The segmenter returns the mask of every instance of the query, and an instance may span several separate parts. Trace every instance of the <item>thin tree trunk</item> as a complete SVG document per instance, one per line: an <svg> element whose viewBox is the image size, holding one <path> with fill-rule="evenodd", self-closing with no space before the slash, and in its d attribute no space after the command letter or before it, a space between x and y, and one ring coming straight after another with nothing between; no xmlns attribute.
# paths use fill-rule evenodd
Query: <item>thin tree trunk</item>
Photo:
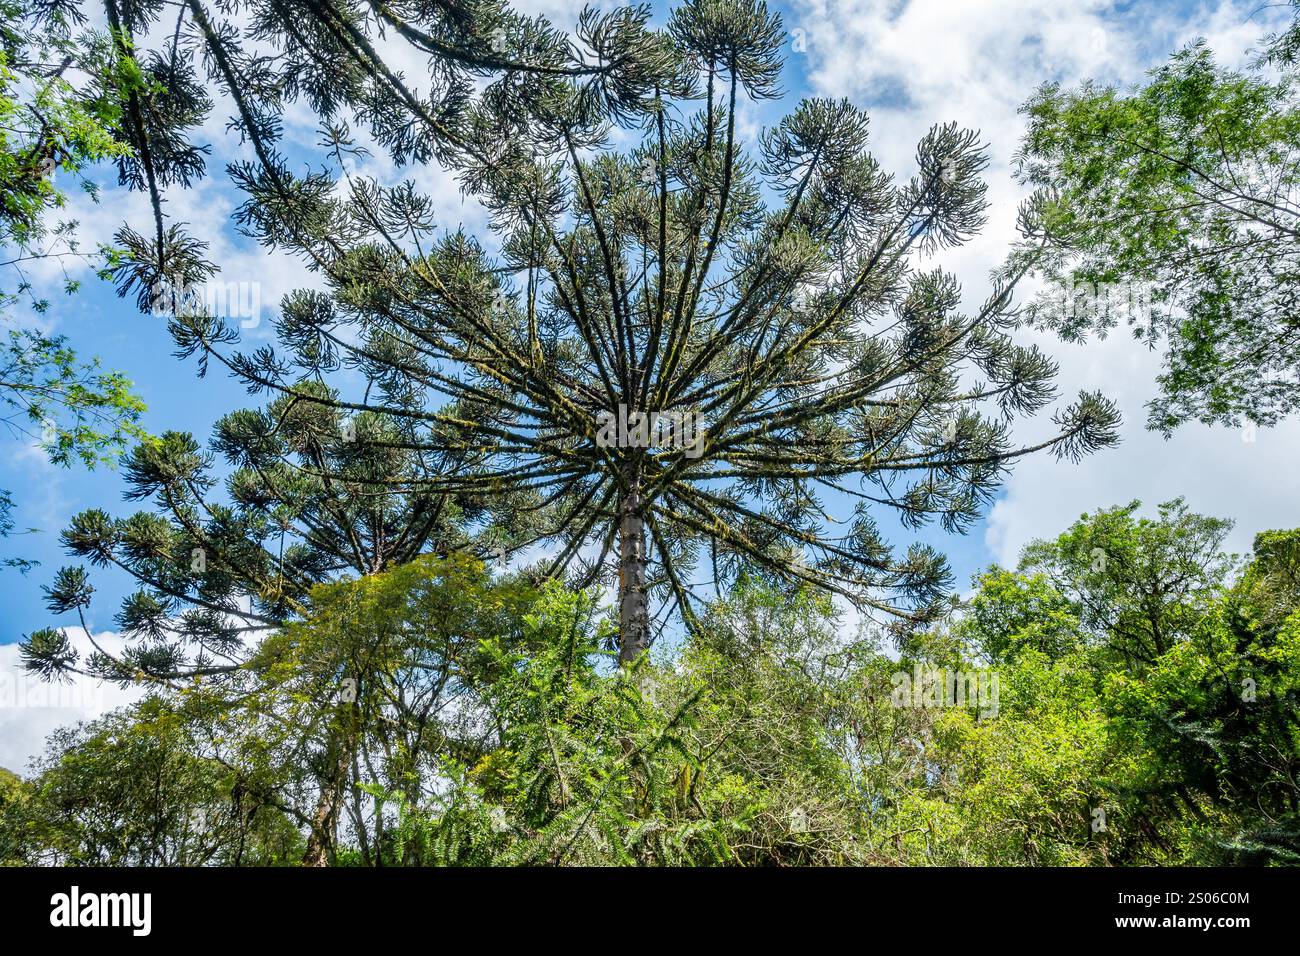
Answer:
<svg viewBox="0 0 1300 956"><path fill-rule="evenodd" d="M352 699L339 704L339 718L341 726L332 731L334 738L332 742L335 752L331 773L321 783L321 790L312 820L311 831L302 863L303 867L326 867L332 865L336 847L338 822L357 744L356 721L357 703Z"/></svg>
<svg viewBox="0 0 1300 956"><path fill-rule="evenodd" d="M649 622L646 575L645 525L639 475L634 473L629 475L628 490L621 504L619 533L620 555L619 595L620 603L620 665L627 665L637 658L649 645Z"/></svg>
<svg viewBox="0 0 1300 956"><path fill-rule="evenodd" d="M348 747L340 746L340 753L332 775L329 779L322 781L321 791L313 817L311 831L302 864L305 867L326 867L331 865L336 839L337 822L342 802L344 783L349 767Z"/></svg>

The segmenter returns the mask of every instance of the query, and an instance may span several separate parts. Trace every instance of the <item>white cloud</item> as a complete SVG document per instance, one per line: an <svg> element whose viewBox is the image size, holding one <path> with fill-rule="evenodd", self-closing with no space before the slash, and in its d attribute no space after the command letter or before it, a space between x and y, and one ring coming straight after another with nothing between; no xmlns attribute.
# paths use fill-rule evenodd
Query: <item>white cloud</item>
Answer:
<svg viewBox="0 0 1300 956"><path fill-rule="evenodd" d="M43 753L45 737L60 727L95 718L139 699L143 693L137 688L126 689L76 674L70 683L45 683L24 671L21 664L19 644L0 644L0 766L18 773L27 773L31 760ZM109 653L118 654L126 644L121 636L111 631L95 634L95 641ZM69 639L84 658L93 649L84 632L68 629Z"/></svg>
<svg viewBox="0 0 1300 956"><path fill-rule="evenodd" d="M1053 341L1042 341L1062 361L1061 389L1071 395L1081 388L1101 390L1119 403L1126 415L1120 447L1100 452L1076 464L1040 455L1021 460L1008 484L1006 496L995 505L987 521L986 544L999 564L1014 566L1021 548L1033 538L1054 537L1085 512L1141 499L1149 512L1161 502L1183 494L1194 512L1232 518L1238 523L1228 543L1230 550L1246 553L1256 531L1300 525L1300 469L1296 468L1300 436L1300 422L1293 418L1274 428L1247 432L1192 424L1179 428L1168 441L1145 430L1144 404L1155 396L1159 358L1122 333L1084 346L1065 346Z"/></svg>
<svg viewBox="0 0 1300 956"><path fill-rule="evenodd" d="M987 294L986 273L1000 262L1014 238L1017 206L1025 193L1011 178L1012 159L1024 126L1017 110L1040 83L1054 78L1069 86L1086 78L1123 86L1133 85L1174 50L1204 35L1222 62L1236 68L1248 62L1260 39L1290 13L1249 3L1224 2L1189 8L1141 3L1125 10L1099 0L1065 4L1049 0L894 0L796 0L789 28L805 30L808 81L816 95L848 97L872 114L873 150L888 170L904 177L913 172L915 143L933 123L952 121L980 130L989 146L989 226L962 249L940 254L937 261L962 281L968 307ZM1155 394L1159 357L1121 331L1107 340L1071 347L1051 336L1025 335L1061 364L1060 394L1067 402L1082 388L1097 389L1117 401L1125 417L1122 446L1095 454L1078 465L1039 455L1018 462L987 522L984 543L994 560L1014 565L1020 548L1032 538L1057 535L1083 512L1140 498L1149 506L1184 494L1194 510L1237 520L1230 546L1244 552L1258 529L1300 525L1300 479L1296 452L1300 423L1293 419L1244 443L1238 431L1195 426L1183 426L1169 442L1145 430L1146 404ZM1019 429L1021 441L1040 436L1049 425L1042 418Z"/></svg>

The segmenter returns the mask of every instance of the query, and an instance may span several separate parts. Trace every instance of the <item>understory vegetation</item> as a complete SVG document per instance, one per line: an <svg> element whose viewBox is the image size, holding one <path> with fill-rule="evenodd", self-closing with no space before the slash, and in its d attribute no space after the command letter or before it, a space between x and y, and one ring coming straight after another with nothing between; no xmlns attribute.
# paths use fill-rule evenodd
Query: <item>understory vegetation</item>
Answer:
<svg viewBox="0 0 1300 956"><path fill-rule="evenodd" d="M136 706L56 734L29 780L6 775L0 800L0 854L7 863L104 865L298 865L315 830L336 866L547 864L956 865L1294 864L1299 861L1300 532L1263 532L1249 561L1220 553L1228 523L1198 516L1173 501L1154 520L1139 517L1136 503L1087 516L1058 538L1029 546L1018 569L991 568L966 606L945 625L904 636L897 650L811 592L786 596L748 579L709 606L699 631L627 668L615 667L614 618L593 594L488 571L473 558L427 556L382 574L316 588L304 621L265 637L238 680L212 689L199 680L159 687ZM986 675L978 701L906 686L913 676L934 673Z"/></svg>

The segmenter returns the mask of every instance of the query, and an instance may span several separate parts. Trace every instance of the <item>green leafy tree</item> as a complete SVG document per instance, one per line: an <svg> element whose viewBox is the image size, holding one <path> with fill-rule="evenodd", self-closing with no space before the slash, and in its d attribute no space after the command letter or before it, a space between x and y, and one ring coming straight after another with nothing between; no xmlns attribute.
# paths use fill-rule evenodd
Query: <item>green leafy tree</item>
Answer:
<svg viewBox="0 0 1300 956"><path fill-rule="evenodd" d="M400 808L407 817L427 809L450 764L472 766L487 753L505 726L503 715L488 717L483 708L486 683L505 665L501 655L531 659L567 634L582 632L589 621L589 606L573 620L552 621L534 588L520 580L494 581L480 561L456 552L444 556L426 555L369 576L320 585L311 592L308 615L265 640L251 664L262 686L254 709L265 718L245 728L255 749L275 740L292 751L301 737L311 745L306 757L330 800L318 802L308 823L323 856L305 861L317 866L339 859L339 822L345 820L353 839L344 847L351 859L366 865L416 865L457 861L446 846L428 847L404 830L398 847L382 807ZM302 728L323 728L302 737Z"/></svg>
<svg viewBox="0 0 1300 956"><path fill-rule="evenodd" d="M882 652L876 628L848 634L825 592L810 587L793 594L754 575L702 610L697 631L623 668L605 644L617 621L596 594L579 594L523 574L495 575L464 553L428 554L382 571L315 585L295 619L273 629L235 672L162 684L148 705L54 739L41 773L0 795L0 846L12 861L328 862L343 865L1106 865L1295 863L1298 762L1297 532L1264 532L1244 568L1221 552L1220 524L1172 504L1152 520L1125 506L1087 516L1053 544L1034 543L1020 573L995 569L981 578L970 607L942 627L910 635L899 658ZM1108 541L1138 581L1127 590L1095 574L1088 550L1071 576L1060 572L1081 541ZM984 674L982 697L946 700L929 693L899 695L900 677ZM1144 608L1157 582L1173 594L1159 616L1167 647L1154 655ZM1096 618L1087 595L1101 592L1126 613ZM163 770L159 795L130 796L139 780ZM197 807L207 826L185 830ZM258 813L241 823L237 807Z"/></svg>
<svg viewBox="0 0 1300 956"><path fill-rule="evenodd" d="M1283 36L1270 37L1260 62L1244 72L1223 69L1202 40L1180 51L1132 91L1088 84L1069 90L1047 84L1022 109L1029 119L1019 165L1020 179L1043 190L1031 227L1049 241L1051 253L1039 266L1056 287L1031 307L1028 317L1074 341L1128 322L1136 338L1165 351L1159 396L1150 404L1149 427L1166 433L1187 420L1231 424L1247 420L1270 425L1300 404L1294 372L1297 357L1296 290L1298 237L1297 165L1300 125L1296 86L1298 20Z"/></svg>
<svg viewBox="0 0 1300 956"><path fill-rule="evenodd" d="M1300 788L1297 783L1300 760L1300 621L1292 592L1284 598L1288 612L1281 617L1276 584L1297 555L1297 533L1265 532L1256 538L1256 554L1237 583L1226 590L1189 638L1162 657L1141 681L1119 674L1109 688L1119 731L1139 734L1149 747L1149 756L1137 766L1150 792L1176 792L1194 813L1200 858L1217 863L1300 864Z"/></svg>
<svg viewBox="0 0 1300 956"><path fill-rule="evenodd" d="M199 726L176 708L158 698L152 698L93 722L59 730L47 742L47 751L17 800L0 798L0 846L5 847L5 861L29 865L122 866L273 865L296 862L301 854L301 834L277 805L263 801L248 771L199 754L200 742L191 735Z"/></svg>
<svg viewBox="0 0 1300 956"><path fill-rule="evenodd" d="M844 644L825 595L805 594L796 600L752 582L705 613L704 628L675 659L618 668L605 643L613 624L592 596L515 575L494 577L476 560L456 553L424 556L384 571L314 587L302 617L267 636L237 672L159 685L147 706L51 739L48 759L24 790L35 795L27 809L0 812L0 841L16 834L27 861L218 863L298 862L356 865L746 865L872 862L890 858L874 851L860 811L868 799L842 757L853 737L841 715L858 695L857 664L875 654L866 643ZM122 810L131 789L161 768L167 771L158 795ZM221 826L181 835L195 805ZM261 811L260 823L239 829L235 806Z"/></svg>
<svg viewBox="0 0 1300 956"><path fill-rule="evenodd" d="M1155 519L1137 517L1140 501L1087 515L1054 541L1034 542L1021 555L1020 572L1044 575L1058 594L1068 597L1079 623L1080 633L1105 646L1129 667L1141 668L1152 663L1190 633L1235 567L1235 557L1221 553L1221 547L1233 525L1230 521L1190 513L1182 498L1160 505Z"/></svg>
<svg viewBox="0 0 1300 956"><path fill-rule="evenodd" d="M690 741L694 775L687 783L706 815L726 821L732 831L730 865L876 865L896 861L895 846L878 814L913 768L908 742L923 714L891 707L889 675L898 669L867 631L851 632L825 592L809 585L792 595L755 577L743 578L726 598L707 604L699 629L679 655L672 674L685 687L703 691Z"/></svg>
<svg viewBox="0 0 1300 956"><path fill-rule="evenodd" d="M343 675L355 675L355 692L312 718L336 720L357 738L353 765L343 771L349 782L336 861L369 865L491 864L646 865L846 862L867 859L866 840L859 841L850 777L834 756L824 721L850 684L850 655L836 655L837 632L825 597L790 602L777 592L751 587L709 612L706 643L694 643L674 662L638 661L632 669L616 668L604 639L612 625L591 596L566 591L553 581L534 586L519 575L493 579L477 561L454 556L422 558L381 574L316 589L310 615L264 645L262 655L286 676L275 693L287 701L325 700L316 681L335 688ZM312 706L270 705L290 730L306 726ZM788 665L799 654L818 659L807 674Z"/></svg>
<svg viewBox="0 0 1300 956"><path fill-rule="evenodd" d="M1295 532L1265 532L1256 537L1254 558L1243 566L1235 556L1221 553L1229 522L1193 514L1179 500L1162 506L1156 519L1138 518L1136 503L1085 516L1058 539L1026 547L1019 574L995 570L981 578L971 611L953 629L962 642L989 661L1003 681L999 720L967 732L949 758L962 768L944 802L992 817L988 831L978 818L956 812L957 830L980 843L1006 834L1006 820L1016 820L1012 832L1025 836L1023 811L987 807L1014 793L1041 806L1048 793L1074 795L1042 822L1043 831L1013 855L1024 862L1059 861L1126 863L1294 863L1296 844L1296 681L1300 674L1295 653ZM1032 738L1062 756L1074 747L1078 760L1054 762L1051 752L1005 748ZM1084 813L1102 812L1106 829L1090 833L1081 827ZM981 796L988 768L1000 764L1002 776Z"/></svg>
<svg viewBox="0 0 1300 956"><path fill-rule="evenodd" d="M1 263L16 282L12 288L0 287L0 307L6 309L26 297L35 311L44 312L50 303L35 296L23 265L36 259L85 258L75 238L76 221L53 219L66 205L67 195L56 181L68 176L94 198L99 190L84 174L97 162L125 156L128 150L114 135L120 115L118 79L109 60L104 36L81 28L85 18L74 4L6 0L0 7L0 198L0 246L13 257ZM69 290L76 289L75 279L67 278Z"/></svg>
<svg viewBox="0 0 1300 956"><path fill-rule="evenodd" d="M1012 635L1016 653L983 660L921 655L903 665L941 666L960 674L982 666L997 680L996 716L978 708L943 707L926 710L924 723L912 740L919 771L891 796L890 812L882 815L895 832L901 861L913 865L1049 866L1108 865L1145 859L1146 840L1120 840L1133 834L1130 807L1120 799L1113 781L1131 765L1134 748L1113 737L1099 702L1097 679L1086 651L1077 646L1054 657Z"/></svg>
<svg viewBox="0 0 1300 956"><path fill-rule="evenodd" d="M85 617L95 589L84 565L65 566L46 590L52 613L73 613L96 650L82 660L63 629L47 628L28 635L21 647L27 669L51 679L75 671L122 684L137 683L174 691L195 680L246 687L261 636L303 616L313 587L348 574L360 578L404 563L431 549L444 553L473 545L464 527L483 518L483 505L471 495L429 494L423 479L442 466L433 456L381 440L389 424L373 415L344 423L330 407L282 397L264 410L243 410L223 417L215 429L209 453L188 434L170 433L135 449L124 464L128 500L148 502L154 507L120 519L95 508L77 515L61 538L69 552L94 567L124 570L139 586L123 601L114 623L129 641L121 655L109 655L96 642ZM339 788L336 767L320 767L320 801L333 821ZM331 828L322 825L308 848L318 862L328 850ZM375 441L356 441L357 430Z"/></svg>
<svg viewBox="0 0 1300 956"><path fill-rule="evenodd" d="M42 4L6 1L0 4L0 259L6 277L0 285L0 316L6 316L25 299L37 314L46 312L50 302L37 296L26 268L35 260L86 259L76 240L77 222L56 219L68 198L56 179L72 177L94 198L97 188L85 175L97 162L126 156L126 147L113 137L118 117L118 79L107 59L104 37L78 28L83 18L74 6L61 3ZM0 419L14 436L37 441L55 463L66 466L76 459L88 466L112 462L130 443L146 436L137 423L145 407L122 375L102 370L97 361L80 361L64 337L33 329L10 329L0 349ZM13 531L12 498L0 490L0 537ZM80 284L65 271L65 291L74 293ZM3 563L27 570L32 562L11 557ZM82 74L74 83L70 73Z"/></svg>
<svg viewBox="0 0 1300 956"><path fill-rule="evenodd" d="M29 788L19 776L8 769L0 768L0 866L12 865L21 862L24 851L21 835L12 823L22 811L23 805L28 798Z"/></svg>

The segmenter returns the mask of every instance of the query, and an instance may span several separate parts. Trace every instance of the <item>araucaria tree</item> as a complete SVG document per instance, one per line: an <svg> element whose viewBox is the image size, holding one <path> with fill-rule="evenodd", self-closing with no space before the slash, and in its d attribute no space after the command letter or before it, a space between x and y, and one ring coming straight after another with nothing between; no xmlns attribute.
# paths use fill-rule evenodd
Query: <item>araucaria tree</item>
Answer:
<svg viewBox="0 0 1300 956"><path fill-rule="evenodd" d="M255 695L277 684L276 660L258 659L258 638L308 614L312 587L341 578L363 578L401 565L422 554L473 550L464 527L484 517L473 495L430 493L422 478L445 466L433 457L382 440L399 434L378 415L345 422L328 406L281 397L262 410L235 411L218 422L209 454L189 434L171 433L138 448L124 464L129 498L152 506L124 519L97 509L77 514L61 539L70 553L97 568L114 567L129 574L138 587L124 601L113 623L129 640L124 652L112 655L98 643L85 618L94 591L84 567L64 567L46 592L51 612L76 613L94 651L83 659L63 629L43 629L29 635L21 647L26 667L49 678L75 672L125 684L133 682L163 693L208 686L226 709L242 701L244 721L256 719ZM310 665L333 676L310 702L317 724L300 723L297 740L308 751L296 759L310 782L316 808L301 814L308 831L306 862L323 865L331 855L347 772L356 758L356 740L330 721L343 680L358 680L357 669L338 650ZM218 495L218 455L226 467L225 496Z"/></svg>
<svg viewBox="0 0 1300 956"><path fill-rule="evenodd" d="M500 500L492 510L503 555L543 540L552 546L546 569L583 585L618 580L620 660L630 662L650 645L655 606L692 626L701 585L724 585L746 570L789 585L815 584L869 611L922 622L941 609L949 573L940 555L921 545L895 555L877 528L873 510L892 510L907 528L936 518L950 531L974 521L1012 459L1038 449L1074 457L1114 441L1115 408L1089 393L1054 414L1052 434L1027 446L1013 443L1009 424L1053 401L1051 360L1009 340L1013 288L1033 257L999 271L983 304L964 312L957 279L922 260L969 238L984 222L983 156L976 133L938 125L918 144L916 175L898 184L867 154L867 116L846 101L806 100L747 148L739 134L739 112L750 102L777 96L784 34L779 18L750 0L697 0L677 8L660 34L645 28L645 8L610 21L583 14L582 34L593 48L635 36L632 78L598 83L574 70L509 69L449 126L408 100L405 120L439 137L442 157L487 209L500 247L493 253L466 233L438 234L429 201L409 183L391 187L364 176L363 155L340 122L325 133L331 168L297 179L276 152L233 68L222 66L223 39L209 31L212 70L234 102L258 160L233 171L249 198L238 214L241 226L266 244L298 251L321 273L329 293L302 295L277 323L282 349L229 354L233 334L213 315L189 315L171 324L183 351L216 358L257 389L353 412L384 414L401 433L394 444L471 467L426 476L426 491L471 491ZM333 401L301 384L333 372L343 362L365 367L381 389ZM404 83L375 57L368 82L400 99ZM122 274L144 294L143 248ZM691 428L664 436L663 419Z"/></svg>
<svg viewBox="0 0 1300 956"><path fill-rule="evenodd" d="M221 356L213 347L232 340L223 320L189 294L220 270L204 258L207 244L166 218L165 194L205 176L207 147L191 142L192 131L215 105L207 90L226 98L254 159L227 170L249 197L239 224L266 241L299 250L340 289L357 276L355 208L328 202L329 175L294 179L277 153L283 111L300 98L327 124L351 116L399 162L426 162L460 142L471 86L479 77L568 77L598 109L612 108L638 90L638 76L661 56L663 44L644 29L645 11L623 10L583 18L584 54L540 20L524 19L491 0L446 8L404 3L288 3L265 0L245 6L242 26L223 20L224 4L107 0L112 68L120 75L121 185L148 193L153 213L148 227L124 226L109 264L120 291L151 313L175 308L168 321L182 355L198 353L203 374L213 356L258 390L263 353L251 359ZM431 552L474 551L473 529L510 530L484 508L512 507L510 495L481 500L482 456L472 449L442 451L417 446L409 418L367 412L319 380L347 358L318 326L336 309L348 316L347 300L308 289L281 302L278 330L304 374L263 408L232 413L218 423L209 453L191 435L170 433L137 449L125 464L130 498L153 508L119 520L98 509L77 515L62 539L71 554L97 567L116 567L139 583L114 621L128 640L124 653L79 655L63 630L43 629L27 636L22 648L27 668L50 678L72 671L171 691L213 685L247 706L252 693L276 687L276 662L257 659L258 638L307 613L309 591L319 583L380 573ZM306 862L323 863L331 857L345 783L344 773L356 759L356 738L331 719L295 735L308 749L304 789L315 808L295 812L308 831ZM411 412L424 402L422 390L377 360L359 364L358 393ZM46 592L53 613L76 613L93 644L85 613L94 590L85 567L64 568ZM426 91L418 95L375 51L382 35L393 36L431 61ZM330 674L315 712L332 716L346 668L336 657L311 664ZM164 13L176 19L164 42L151 52L138 41Z"/></svg>

